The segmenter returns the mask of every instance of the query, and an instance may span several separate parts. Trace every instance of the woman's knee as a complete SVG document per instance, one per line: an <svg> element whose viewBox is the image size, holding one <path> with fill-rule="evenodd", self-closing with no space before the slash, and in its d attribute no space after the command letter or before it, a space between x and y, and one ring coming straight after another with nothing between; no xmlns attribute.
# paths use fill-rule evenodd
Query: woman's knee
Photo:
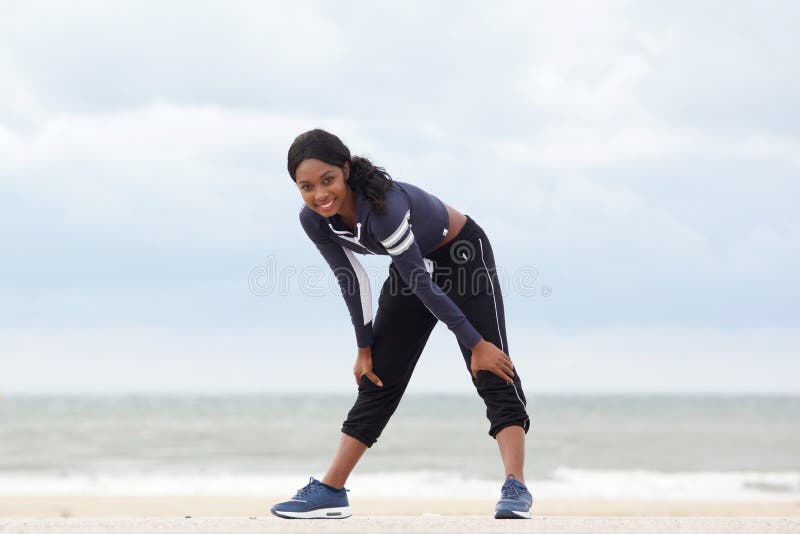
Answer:
<svg viewBox="0 0 800 534"><path fill-rule="evenodd" d="M521 426L527 431L529 420L526 409L527 405L519 376L515 375L513 382L509 384L493 373L483 370L478 372L477 378L473 378L473 382L486 407L486 414L491 424L490 435L494 436L496 432L505 427L514 424Z"/></svg>
<svg viewBox="0 0 800 534"><path fill-rule="evenodd" d="M363 376L359 388L359 395L354 405L351 409L342 427L343 432L371 447L380 435L399 404L406 386L397 382L384 382L384 386L378 386Z"/></svg>

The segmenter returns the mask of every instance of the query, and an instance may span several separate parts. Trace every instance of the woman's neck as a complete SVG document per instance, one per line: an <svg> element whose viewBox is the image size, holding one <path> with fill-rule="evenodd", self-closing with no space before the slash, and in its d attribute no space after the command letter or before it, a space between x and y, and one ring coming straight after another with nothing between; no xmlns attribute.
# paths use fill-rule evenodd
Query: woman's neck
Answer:
<svg viewBox="0 0 800 534"><path fill-rule="evenodd" d="M345 227L353 231L355 227L356 211L355 192L350 189L350 193L345 200L340 210L337 214Z"/></svg>

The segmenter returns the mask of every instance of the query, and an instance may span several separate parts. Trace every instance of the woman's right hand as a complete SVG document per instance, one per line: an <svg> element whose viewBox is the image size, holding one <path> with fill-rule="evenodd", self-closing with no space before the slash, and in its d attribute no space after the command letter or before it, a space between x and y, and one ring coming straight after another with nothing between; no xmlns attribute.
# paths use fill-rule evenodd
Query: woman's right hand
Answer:
<svg viewBox="0 0 800 534"><path fill-rule="evenodd" d="M470 367L473 377L477 378L478 371L483 370L491 372L499 377L509 384L513 383L514 371L514 366L509 356L492 343L482 338L471 350L471 358Z"/></svg>
<svg viewBox="0 0 800 534"><path fill-rule="evenodd" d="M360 385L361 379L365 376L372 382L381 388L383 384L379 377L374 374L372 370L372 351L371 347L360 347L358 350L358 355L353 370L357 385Z"/></svg>

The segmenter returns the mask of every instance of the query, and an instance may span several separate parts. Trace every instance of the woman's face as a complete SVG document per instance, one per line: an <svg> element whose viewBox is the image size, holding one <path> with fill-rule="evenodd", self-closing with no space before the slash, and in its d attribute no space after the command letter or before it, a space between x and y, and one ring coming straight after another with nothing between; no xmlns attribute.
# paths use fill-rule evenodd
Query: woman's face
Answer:
<svg viewBox="0 0 800 534"><path fill-rule="evenodd" d="M296 183L306 205L315 212L325 217L331 217L339 212L349 199L352 192L345 182L349 176L349 162L345 162L344 169L326 163L316 159L304 159L295 171Z"/></svg>

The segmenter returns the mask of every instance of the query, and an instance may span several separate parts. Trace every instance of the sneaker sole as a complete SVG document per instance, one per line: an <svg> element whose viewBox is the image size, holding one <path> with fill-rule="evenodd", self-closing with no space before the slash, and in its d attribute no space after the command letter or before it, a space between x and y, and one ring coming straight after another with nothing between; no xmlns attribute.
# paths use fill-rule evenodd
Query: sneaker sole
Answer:
<svg viewBox="0 0 800 534"><path fill-rule="evenodd" d="M330 508L318 509L305 512L294 512L275 510L271 510L272 514L279 517L289 519L342 519L350 517L352 515L349 507L340 507L336 508Z"/></svg>
<svg viewBox="0 0 800 534"><path fill-rule="evenodd" d="M495 519L531 519L531 514L530 512L510 510L511 509L502 509L496 511L495 515Z"/></svg>

